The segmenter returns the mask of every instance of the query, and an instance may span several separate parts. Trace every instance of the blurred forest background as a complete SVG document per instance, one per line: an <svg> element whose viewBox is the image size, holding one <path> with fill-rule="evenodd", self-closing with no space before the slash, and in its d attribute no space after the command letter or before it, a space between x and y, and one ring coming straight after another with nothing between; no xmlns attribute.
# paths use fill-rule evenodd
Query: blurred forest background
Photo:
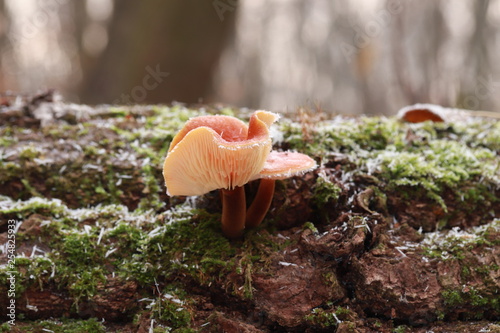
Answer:
<svg viewBox="0 0 500 333"><path fill-rule="evenodd" d="M0 91L30 93L49 88L57 89L68 101L91 104L169 103L175 101L190 103L222 103L239 107L262 108L275 111L293 111L302 106L345 114L393 114L402 106L419 102L426 102L476 110L500 110L500 0L461 1L345 0L89 0L80 1L59 0L0 0Z"/></svg>

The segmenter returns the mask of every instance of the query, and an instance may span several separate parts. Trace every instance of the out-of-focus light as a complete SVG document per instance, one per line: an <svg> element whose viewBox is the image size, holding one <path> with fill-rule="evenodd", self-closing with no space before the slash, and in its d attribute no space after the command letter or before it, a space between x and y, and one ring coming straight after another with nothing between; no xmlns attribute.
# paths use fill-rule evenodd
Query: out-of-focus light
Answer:
<svg viewBox="0 0 500 333"><path fill-rule="evenodd" d="M442 2L443 9L443 15L448 28L452 36L463 39L464 40L470 37L474 30L474 18L473 13L474 11L473 6L476 5L472 2ZM458 21L461 24L457 24Z"/></svg>
<svg viewBox="0 0 500 333"><path fill-rule="evenodd" d="M90 24L84 29L83 34L83 47L86 53L92 56L96 56L104 50L108 43L108 35L106 27L102 24L95 22Z"/></svg>
<svg viewBox="0 0 500 333"><path fill-rule="evenodd" d="M86 11L88 15L91 20L96 21L102 22L108 20L111 16L113 12L113 0L86 0Z"/></svg>
<svg viewBox="0 0 500 333"><path fill-rule="evenodd" d="M489 23L494 26L499 27L500 27L500 0L495 0L490 2L488 9L487 18Z"/></svg>

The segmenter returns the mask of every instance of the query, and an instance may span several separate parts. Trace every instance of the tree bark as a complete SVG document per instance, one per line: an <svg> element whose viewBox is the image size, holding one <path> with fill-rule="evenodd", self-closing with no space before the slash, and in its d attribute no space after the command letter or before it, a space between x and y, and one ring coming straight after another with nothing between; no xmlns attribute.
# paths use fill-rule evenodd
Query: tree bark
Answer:
<svg viewBox="0 0 500 333"><path fill-rule="evenodd" d="M221 234L221 199L214 193L196 199L170 198L164 194L161 162L169 141L185 119L200 113L197 109L137 106L125 108L65 104L49 93L0 104L0 244L8 244L11 221L20 221L16 235L15 298L9 296L10 283L0 283L0 305L3 309L15 299L18 329L27 331L46 328L44 319L78 318L79 323L90 317L108 331L147 331L151 325L184 328L262 332L325 332L329 331L390 332L397 329L420 333L423 328L437 332L464 332L496 327L500 311L497 300L500 276L500 216L499 187L494 188L494 178L467 179L462 190L467 199L454 195L451 188L442 191L444 206L423 194L422 184L391 187L382 173L368 174L363 165L356 165L342 147L332 146L311 151L323 164L317 171L277 183L271 208L262 225L245 232L243 240L228 240ZM369 122L358 128L361 144L381 145L385 122L406 139L404 154L434 137L420 136L428 128L443 141L461 142L465 149L480 149L483 163L498 163L498 142L486 140L497 129L487 121L481 122L481 148L451 124L408 125L385 118L347 118L330 122L323 128ZM10 275L8 251L2 251L0 276L5 282ZM308 148L288 135L275 149ZM309 132L315 145L326 145L331 132ZM394 153L395 146L382 147L379 156ZM450 172L464 172L450 159ZM247 189L250 198L257 189L250 183ZM352 133L345 132L341 142L344 146ZM20 316L36 322L21 321ZM377 126L373 132L365 126Z"/></svg>

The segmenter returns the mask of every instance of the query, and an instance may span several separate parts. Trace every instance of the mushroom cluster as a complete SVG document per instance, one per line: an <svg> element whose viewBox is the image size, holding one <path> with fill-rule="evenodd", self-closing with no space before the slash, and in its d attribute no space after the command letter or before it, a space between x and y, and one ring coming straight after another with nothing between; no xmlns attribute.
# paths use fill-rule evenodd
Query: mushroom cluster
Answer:
<svg viewBox="0 0 500 333"><path fill-rule="evenodd" d="M201 195L220 188L222 200L222 231L228 238L240 238L245 227L255 227L261 223L270 207L275 187L275 180L287 178L307 172L316 167L316 162L307 155L294 152L282 152L272 151L272 142L269 132L270 126L279 118L277 114L265 111L255 111L252 115L248 126L237 118L221 115L201 116L190 119L173 139L164 162L163 171L168 196L181 195L186 196ZM244 186L247 182L261 178L255 199L247 210Z"/></svg>

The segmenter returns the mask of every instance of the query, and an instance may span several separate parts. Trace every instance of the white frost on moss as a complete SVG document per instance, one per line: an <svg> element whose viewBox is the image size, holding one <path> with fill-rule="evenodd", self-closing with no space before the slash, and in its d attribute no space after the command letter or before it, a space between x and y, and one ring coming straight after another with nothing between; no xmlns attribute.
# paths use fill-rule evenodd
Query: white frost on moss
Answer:
<svg viewBox="0 0 500 333"><path fill-rule="evenodd" d="M470 228L471 229L463 230L457 227L447 231L439 231L426 233L424 239L419 245L432 251L440 251L442 260L450 259L450 249L462 249L466 250L468 247L480 244L486 241L484 238L485 233L491 230L498 232L500 231L500 219L497 218L487 224Z"/></svg>

